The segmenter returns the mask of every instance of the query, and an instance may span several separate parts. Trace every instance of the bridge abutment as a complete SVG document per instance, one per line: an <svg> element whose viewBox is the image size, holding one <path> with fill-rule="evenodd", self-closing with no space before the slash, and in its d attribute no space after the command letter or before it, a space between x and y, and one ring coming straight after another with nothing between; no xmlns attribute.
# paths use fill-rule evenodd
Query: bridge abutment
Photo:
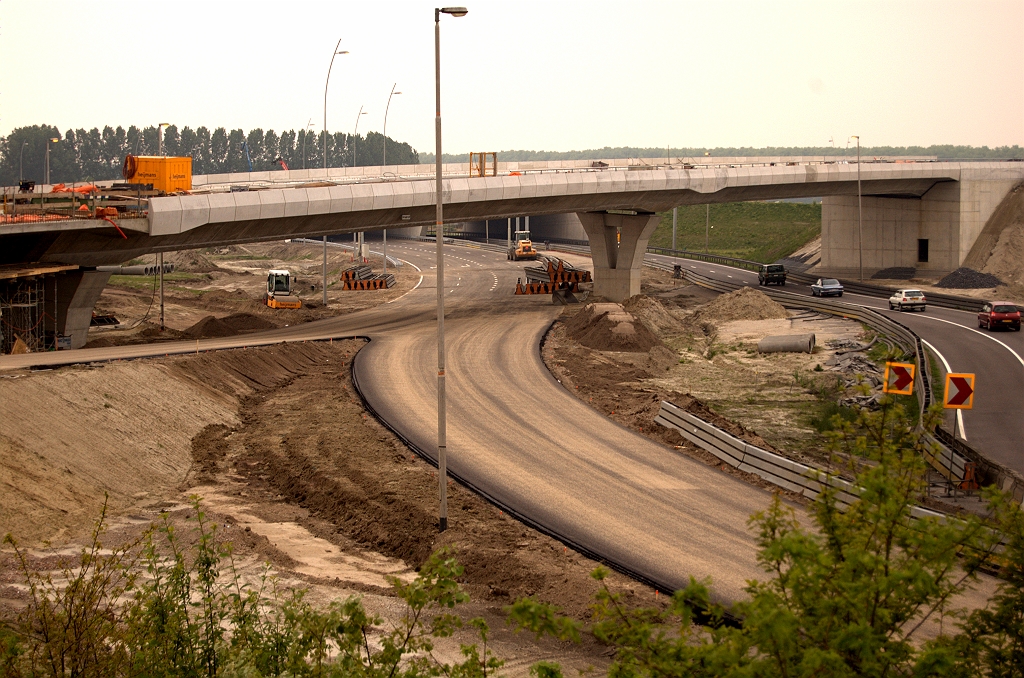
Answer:
<svg viewBox="0 0 1024 678"><path fill-rule="evenodd" d="M1000 204L1020 181L1016 178L997 176L993 178L969 176L971 170L963 170L961 181L939 181L921 196L863 196L863 267L865 278L884 268L895 267L917 268L919 276L941 276L962 266L982 232ZM824 196L822 206L822 232L821 273L855 279L859 274L860 247L858 217L858 199L856 195Z"/></svg>
<svg viewBox="0 0 1024 678"><path fill-rule="evenodd" d="M656 214L616 214L605 212L578 212L578 216L588 237L594 265L594 294L615 302L621 302L640 292L641 267L649 240L661 218Z"/></svg>

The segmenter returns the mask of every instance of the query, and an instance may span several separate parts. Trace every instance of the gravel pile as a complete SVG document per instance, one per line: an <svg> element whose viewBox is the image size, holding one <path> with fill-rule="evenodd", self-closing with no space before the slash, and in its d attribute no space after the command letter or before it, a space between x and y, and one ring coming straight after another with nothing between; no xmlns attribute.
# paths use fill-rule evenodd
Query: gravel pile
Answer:
<svg viewBox="0 0 1024 678"><path fill-rule="evenodd" d="M872 279L907 280L912 279L916 273L916 268L912 267L892 267L880 270L871 276Z"/></svg>
<svg viewBox="0 0 1024 678"><path fill-rule="evenodd" d="M981 272L965 267L961 267L941 279L935 286L941 288L964 289L976 289L993 288L1003 284L1003 281L993 275Z"/></svg>

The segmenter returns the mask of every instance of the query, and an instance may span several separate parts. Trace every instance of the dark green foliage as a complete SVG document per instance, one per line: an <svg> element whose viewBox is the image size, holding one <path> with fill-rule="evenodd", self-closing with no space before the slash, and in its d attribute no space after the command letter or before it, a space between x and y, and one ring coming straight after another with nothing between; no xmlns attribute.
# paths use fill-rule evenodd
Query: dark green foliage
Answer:
<svg viewBox="0 0 1024 678"><path fill-rule="evenodd" d="M121 178L121 166L126 155L156 155L159 148L158 130L154 125L141 130L133 126L127 130L117 127L70 130L63 134L55 127L39 125L15 129L5 138L0 138L0 185L15 185L21 178L43 182L46 139L59 138L59 142L50 144L50 181L65 183L117 179ZM205 127L180 129L172 125L164 128L164 152L168 155L193 157L193 174L209 174L249 171L241 142L248 142L254 171L270 171L282 169L276 160L281 157L290 169L323 168L323 134L291 130L278 134L272 130L254 129L246 133L239 129L228 131L221 127L211 132ZM352 166L354 146L358 146L357 161L360 166L381 164L383 152L383 135L371 131L364 137L335 133L328 137L329 167ZM419 155L409 144L388 138L388 165L419 164Z"/></svg>
<svg viewBox="0 0 1024 678"><path fill-rule="evenodd" d="M739 202L710 205L710 230L706 229L707 221L707 205L682 206L678 208L677 235L677 249L704 252L707 231L710 253L765 263L770 263L787 256L821 233L821 204L761 202ZM650 241L650 246L670 248L672 243L672 210L661 214L661 220Z"/></svg>

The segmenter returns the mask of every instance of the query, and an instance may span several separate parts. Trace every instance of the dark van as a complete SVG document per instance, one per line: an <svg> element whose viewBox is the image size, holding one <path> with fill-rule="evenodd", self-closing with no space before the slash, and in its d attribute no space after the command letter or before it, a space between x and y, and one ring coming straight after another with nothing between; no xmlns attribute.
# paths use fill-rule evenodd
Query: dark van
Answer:
<svg viewBox="0 0 1024 678"><path fill-rule="evenodd" d="M786 285L786 270L784 266L779 264L772 264L770 265L763 265L759 267L758 278L759 285L766 285L770 283Z"/></svg>

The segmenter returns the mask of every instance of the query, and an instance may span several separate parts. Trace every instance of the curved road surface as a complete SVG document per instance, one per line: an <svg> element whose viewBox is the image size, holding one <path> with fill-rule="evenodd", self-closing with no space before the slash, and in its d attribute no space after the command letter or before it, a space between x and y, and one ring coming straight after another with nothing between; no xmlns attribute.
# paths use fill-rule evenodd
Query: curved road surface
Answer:
<svg viewBox="0 0 1024 678"><path fill-rule="evenodd" d="M769 504L769 493L679 454L615 424L568 393L549 373L540 358L539 341L559 310L546 297L510 296L522 268L502 260L499 253L451 247L447 256L448 442L450 470L543 529L560 535L605 560L638 573L666 588L682 588L691 577L713 577L716 596L724 601L740 598L747 580L764 575L756 565L756 544L746 525L750 515ZM436 361L434 259L432 244L404 243L395 246L395 254L422 269L424 277L419 287L395 302L367 311L244 337L144 346L133 346L0 358L0 370L42 363L54 364L135 357L267 343L359 335L373 339L357 356L353 367L364 398L396 431L430 456L436 449Z"/></svg>

